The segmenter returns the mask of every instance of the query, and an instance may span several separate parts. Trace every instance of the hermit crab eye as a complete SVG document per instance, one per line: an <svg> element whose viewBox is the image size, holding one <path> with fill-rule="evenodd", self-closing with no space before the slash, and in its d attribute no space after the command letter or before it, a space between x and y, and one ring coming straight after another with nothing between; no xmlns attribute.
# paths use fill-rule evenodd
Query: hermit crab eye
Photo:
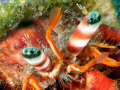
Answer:
<svg viewBox="0 0 120 90"><path fill-rule="evenodd" d="M101 15L97 12L95 11L91 11L89 15L87 20L87 24L92 28L97 27L100 23L101 19Z"/></svg>
<svg viewBox="0 0 120 90"><path fill-rule="evenodd" d="M24 48L22 54L24 58L28 63L29 64L34 67L39 71L48 71L51 67L51 62L49 58L45 55L45 53L38 48L36 47L26 47L28 48Z"/></svg>
<svg viewBox="0 0 120 90"><path fill-rule="evenodd" d="M41 50L39 48L35 47L26 47L28 48L24 48L22 54L24 58L31 59L38 57L41 55Z"/></svg>

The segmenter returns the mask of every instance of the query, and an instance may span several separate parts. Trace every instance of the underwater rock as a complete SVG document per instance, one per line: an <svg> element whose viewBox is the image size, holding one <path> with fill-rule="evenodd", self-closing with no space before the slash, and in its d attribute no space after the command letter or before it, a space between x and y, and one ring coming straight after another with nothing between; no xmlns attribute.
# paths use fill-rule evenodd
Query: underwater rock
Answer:
<svg viewBox="0 0 120 90"><path fill-rule="evenodd" d="M56 0L58 1L54 0L50 1L51 0L0 0L0 38L7 30L11 30L15 28L20 22L25 20L26 21L34 18L38 16L41 16L50 6L50 5L54 4L58 4L60 5L62 3L67 3L69 4L73 2L73 0Z"/></svg>

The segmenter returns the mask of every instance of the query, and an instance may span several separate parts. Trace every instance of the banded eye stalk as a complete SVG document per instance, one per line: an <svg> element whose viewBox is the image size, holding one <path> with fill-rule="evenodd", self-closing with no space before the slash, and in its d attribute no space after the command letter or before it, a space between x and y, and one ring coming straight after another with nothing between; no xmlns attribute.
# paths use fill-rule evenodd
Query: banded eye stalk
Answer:
<svg viewBox="0 0 120 90"><path fill-rule="evenodd" d="M56 62L54 67L52 71L49 71L50 67L51 67L51 63L49 59L39 48L33 47L28 47L23 49L23 53L22 54L25 59L28 63L36 68L42 76L53 78L58 77L59 75L60 70L62 66L62 56L60 51L59 51L52 38L52 34L51 36L52 31L56 25L60 17L61 13L61 11L59 7L55 7L51 10L49 24L46 30L46 38L50 46L57 58L57 62Z"/></svg>
<svg viewBox="0 0 120 90"><path fill-rule="evenodd" d="M95 32L99 26L100 24L101 19L101 15L97 12L95 11L93 11L89 13L90 14L86 16L83 20L78 26L70 38L68 43L67 46L68 51L74 55L77 56L84 48L92 37Z"/></svg>
<svg viewBox="0 0 120 90"><path fill-rule="evenodd" d="M29 64L33 66L39 71L48 71L51 67L51 62L49 58L44 54L45 53L38 48L36 47L26 47L28 48L24 48L22 54L25 59Z"/></svg>

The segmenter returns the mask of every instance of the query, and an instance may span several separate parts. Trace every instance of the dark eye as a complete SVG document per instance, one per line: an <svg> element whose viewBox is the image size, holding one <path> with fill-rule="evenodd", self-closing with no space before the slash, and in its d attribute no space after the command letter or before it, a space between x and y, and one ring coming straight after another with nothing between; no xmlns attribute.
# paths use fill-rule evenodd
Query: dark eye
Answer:
<svg viewBox="0 0 120 90"><path fill-rule="evenodd" d="M26 47L28 48L24 48L22 54L24 58L31 59L38 57L41 55L41 50L39 48L35 47Z"/></svg>
<svg viewBox="0 0 120 90"><path fill-rule="evenodd" d="M87 20L87 24L92 28L100 26L99 25L101 20L101 16L98 12L94 11L91 11L89 15Z"/></svg>

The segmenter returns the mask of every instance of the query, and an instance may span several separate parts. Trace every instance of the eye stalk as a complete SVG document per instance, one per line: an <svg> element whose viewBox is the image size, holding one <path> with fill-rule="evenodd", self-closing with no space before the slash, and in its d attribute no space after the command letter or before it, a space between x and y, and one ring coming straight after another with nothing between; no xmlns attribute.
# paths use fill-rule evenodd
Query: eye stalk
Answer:
<svg viewBox="0 0 120 90"><path fill-rule="evenodd" d="M87 23L89 26L89 27L93 28L99 26L99 25L101 21L101 16L98 12L94 11L91 11L89 15L88 16Z"/></svg>
<svg viewBox="0 0 120 90"><path fill-rule="evenodd" d="M89 13L90 14L86 16L77 27L73 34L71 36L67 44L67 50L75 56L77 56L81 51L82 53L82 51L92 37L96 31L100 24L101 18L100 14L98 12L94 11L93 11Z"/></svg>
<svg viewBox="0 0 120 90"><path fill-rule="evenodd" d="M45 53L38 48L36 47L26 47L28 48L24 48L22 54L24 58L29 64L33 66L39 71L48 71L51 67L51 62L49 58L45 55Z"/></svg>

